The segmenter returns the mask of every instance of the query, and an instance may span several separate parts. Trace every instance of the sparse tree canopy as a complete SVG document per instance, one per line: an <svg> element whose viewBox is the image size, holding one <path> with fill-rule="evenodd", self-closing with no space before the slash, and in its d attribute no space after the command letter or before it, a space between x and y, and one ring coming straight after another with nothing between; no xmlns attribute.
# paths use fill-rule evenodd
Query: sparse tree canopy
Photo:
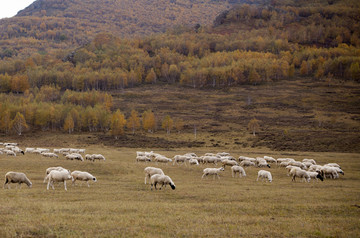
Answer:
<svg viewBox="0 0 360 238"><path fill-rule="evenodd" d="M127 128L132 130L132 133L135 134L135 130L137 130L140 126L140 119L139 119L137 111L133 110L132 109L131 114L127 121Z"/></svg>
<svg viewBox="0 0 360 238"><path fill-rule="evenodd" d="M146 131L153 133L155 129L156 121L155 122L155 117L154 113L150 110L148 110L143 113L142 118L143 129Z"/></svg>
<svg viewBox="0 0 360 238"><path fill-rule="evenodd" d="M120 112L119 108L112 116L111 121L111 135L115 136L115 137L117 140L120 135L124 134L124 128L126 124L126 122L124 114Z"/></svg>
<svg viewBox="0 0 360 238"><path fill-rule="evenodd" d="M255 119L254 117L248 124L248 128L253 134L254 137L256 132L257 131L258 131L260 127L259 122L259 120Z"/></svg>
<svg viewBox="0 0 360 238"><path fill-rule="evenodd" d="M162 128L166 130L167 134L170 134L171 129L173 128L173 123L174 125L173 119L168 115L166 115L163 120L162 123Z"/></svg>
<svg viewBox="0 0 360 238"><path fill-rule="evenodd" d="M68 113L68 114L64 122L64 126L63 126L65 131L69 131L68 132L70 135L74 130L74 121L72 116L71 113Z"/></svg>
<svg viewBox="0 0 360 238"><path fill-rule="evenodd" d="M24 117L20 112L17 112L17 113L14 119L11 123L11 126L15 132L19 135L21 135L24 130L28 128L28 126Z"/></svg>

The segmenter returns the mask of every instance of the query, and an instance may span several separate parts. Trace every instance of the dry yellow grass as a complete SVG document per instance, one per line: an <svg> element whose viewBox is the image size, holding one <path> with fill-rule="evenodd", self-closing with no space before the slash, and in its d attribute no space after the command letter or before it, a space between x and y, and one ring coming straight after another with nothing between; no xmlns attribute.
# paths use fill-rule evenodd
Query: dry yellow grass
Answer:
<svg viewBox="0 0 360 238"><path fill-rule="evenodd" d="M337 180L327 180L323 182L312 181L308 183L292 182L286 175L285 169L274 167L268 170L273 174L273 183L255 182L258 168L248 168L246 178L232 178L229 167L222 173L220 181L209 178L201 180L203 168L213 166L178 166L135 162L135 149L117 148L109 148L101 146L86 147L88 153L103 153L107 161L95 162L66 161L63 157L56 159L44 158L38 155L30 155L11 157L0 155L0 175L4 176L7 171L20 171L25 173L34 184L30 190L24 184L20 190L13 183L10 190L0 188L0 237L240 237L360 237L360 171L359 154L295 152L277 152L258 150L235 151L227 150L236 157L241 155L256 156L269 155L275 157L292 157L296 159L313 158L320 164L335 162L340 163L346 175ZM46 168L51 166L62 166L71 170L81 170L90 172L97 177L98 183L91 183L90 188L84 185L71 186L68 182L68 191L64 191L63 185L55 185L55 190L46 191L46 186L43 182ZM172 190L168 187L163 191L150 191L150 184L145 185L143 170L147 166L159 166L172 178L176 185L176 190ZM170 157L187 152L194 152L200 155L206 152L220 152L209 148L197 148L166 151L155 150Z"/></svg>

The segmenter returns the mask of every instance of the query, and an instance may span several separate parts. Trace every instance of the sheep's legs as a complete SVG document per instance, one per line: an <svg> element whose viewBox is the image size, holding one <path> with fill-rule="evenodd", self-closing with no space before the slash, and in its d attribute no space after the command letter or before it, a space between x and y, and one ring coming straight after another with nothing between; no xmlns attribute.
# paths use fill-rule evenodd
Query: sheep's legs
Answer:
<svg viewBox="0 0 360 238"><path fill-rule="evenodd" d="M218 179L220 179L219 175L217 174L216 174Z"/></svg>
<svg viewBox="0 0 360 238"><path fill-rule="evenodd" d="M66 181L67 180L64 180L64 187L67 192Z"/></svg>

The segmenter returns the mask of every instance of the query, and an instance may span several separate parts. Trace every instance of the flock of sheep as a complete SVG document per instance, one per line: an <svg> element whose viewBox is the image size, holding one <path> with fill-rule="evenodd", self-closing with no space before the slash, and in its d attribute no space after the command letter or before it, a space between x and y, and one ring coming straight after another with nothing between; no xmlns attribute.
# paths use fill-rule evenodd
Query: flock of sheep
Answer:
<svg viewBox="0 0 360 238"><path fill-rule="evenodd" d="M190 165L211 164L216 165L221 164L222 166L218 168L204 168L201 179L211 175L215 178L221 179L219 175L227 166L231 168L232 177L236 177L237 173L241 178L246 176L245 168L254 167L261 168L258 172L256 181L263 180L270 182L273 180L271 172L262 168L271 168L272 166L283 167L287 170L287 175L291 177L293 182L297 177L304 181L308 182L312 179L320 179L322 182L324 178L338 179L340 174L344 175L343 171L339 165L335 163L330 163L323 165L317 165L316 161L312 159L303 159L301 162L291 158L280 158L276 159L268 156L252 158L251 157L241 156L237 159L225 152L217 153L207 153L202 156L198 156L194 153L189 153L182 155L175 155L172 159L158 153L150 152L141 152L137 151L136 156L136 162L151 162L167 164L170 163L179 165L183 164L186 166ZM54 149L50 153L50 149L38 148L26 148L24 151L18 147L16 143L0 143L4 147L0 149L0 155L5 154L9 156L25 155L27 153L38 154L46 157L57 158L61 155L70 160L78 160L82 161L87 160L93 161L98 160L105 160L104 156L100 154L86 154L84 157L80 154L85 154L85 149L64 148L58 149ZM47 191L51 185L54 190L54 182L63 182L65 190L67 190L66 183L67 180L72 180L73 186L76 180L85 181L89 188L89 181L97 182L96 177L85 171L71 171L62 167L51 167L46 170L46 175L44 179L44 184L47 180ZM175 190L175 184L169 176L164 174L162 169L154 167L147 167L144 169L145 177L145 185L148 179L150 181L151 189L157 189L157 185L161 185L160 189L168 185ZM31 182L23 172L11 172L6 173L4 186L10 188L9 183L16 183L20 185L24 183L29 187L33 186Z"/></svg>
<svg viewBox="0 0 360 238"><path fill-rule="evenodd" d="M66 159L84 161L83 157L80 153L85 153L85 149L63 148L59 149L55 149L50 153L50 149L38 148L26 148L25 152L18 147L17 143L0 143L3 147L0 148L0 155L5 154L9 156L16 156L20 154L25 155L26 153L37 154L44 156L44 157L57 158L61 155L65 156ZM72 180L72 185L75 185L76 180L82 181L86 182L89 188L89 181L97 182L97 178L88 172L76 170L72 172L69 170L62 167L50 167L46 169L46 175L44 179L44 184L47 180L47 190L49 190L50 185L54 190L54 182L63 182L65 190L67 190L66 183L67 180ZM16 172L10 171L5 174L5 182L3 187L7 186L7 188L10 188L10 183L14 183L19 184L20 189L23 182L30 188L32 187L32 183L23 172ZM100 154L86 154L85 159L90 161L101 160L105 161L105 157Z"/></svg>
<svg viewBox="0 0 360 238"><path fill-rule="evenodd" d="M251 157L241 156L237 159L225 152L215 154L213 153L207 153L202 156L198 156L194 153L189 153L182 155L175 155L172 159L158 153L150 152L144 152L136 151L136 162L147 162L164 163L166 164L171 163L174 165L184 164L185 166L189 165L212 164L216 165L221 163L222 167L216 168L207 168L203 169L202 179L207 176L211 175L215 178L220 178L219 173L225 170L226 166L230 166L231 168L232 177L235 177L238 172L239 177L245 177L246 173L244 168L252 167L261 168L271 168L271 165L279 167L284 167L287 171L287 175L291 177L294 182L298 177L303 181L310 182L311 179L319 179L322 181L326 178L336 179L339 178L339 174L345 175L340 166L336 163L330 163L323 165L318 165L314 159L304 159L301 161L297 161L292 158L280 158L276 159L272 157L268 156L252 158ZM147 182L147 177L150 181L151 187L157 189L156 184L161 185L160 189L168 184L170 185L172 189L175 189L175 184L169 176L165 175L162 169L154 167L147 167L144 169L145 175L145 185ZM261 180L272 182L273 178L271 172L267 170L261 169L258 171L256 181Z"/></svg>

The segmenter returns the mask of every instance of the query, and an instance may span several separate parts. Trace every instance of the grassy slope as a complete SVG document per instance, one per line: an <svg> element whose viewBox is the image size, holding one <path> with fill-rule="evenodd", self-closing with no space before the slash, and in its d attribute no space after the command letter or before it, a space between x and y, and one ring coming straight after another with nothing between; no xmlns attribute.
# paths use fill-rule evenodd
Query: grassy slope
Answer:
<svg viewBox="0 0 360 238"><path fill-rule="evenodd" d="M262 150L231 150L232 155L237 157L241 155L260 156L267 154L276 157L292 157L299 160L306 157L316 159L320 165L329 162L339 162L346 173L339 180L313 181L309 183L291 182L284 169L273 166L270 170L273 175L273 183L255 182L258 168L248 168L246 178L232 178L230 168L226 168L219 181L208 178L201 181L202 169L207 166L192 167L135 163L135 149L128 149L99 146L86 147L88 153L102 153L108 159L104 162L91 162L67 161L62 157L56 160L34 155L12 157L0 156L0 174L4 175L8 171L12 170L25 172L34 184L30 190L24 186L19 191L13 184L11 190L0 189L1 204L0 205L0 237L33 237L37 236L56 237L155 237L181 236L186 237L223 236L232 237L236 236L253 237L357 237L360 233L359 225L360 211L358 207L360 191L359 187L360 173L359 154L274 152ZM74 170L90 171L99 180L89 188L85 186L68 187L67 193L60 184L52 191L46 191L46 184L42 183L46 167L59 165ZM171 176L177 187L173 192L169 187L164 191L150 191L150 185L144 185L143 168L150 165L161 167L165 173ZM199 154L220 151L203 148L196 149L178 149L174 151L156 151L170 157L174 155L190 151Z"/></svg>

